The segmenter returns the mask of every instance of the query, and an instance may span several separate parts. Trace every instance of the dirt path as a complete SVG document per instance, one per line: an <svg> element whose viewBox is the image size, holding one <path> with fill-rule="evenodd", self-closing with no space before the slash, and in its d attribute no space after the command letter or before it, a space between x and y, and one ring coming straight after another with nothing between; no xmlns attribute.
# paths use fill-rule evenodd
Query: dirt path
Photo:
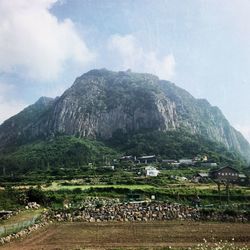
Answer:
<svg viewBox="0 0 250 250"><path fill-rule="evenodd" d="M77 249L81 248L88 249L94 249L135 248L145 247L153 249L169 246L178 247L184 247L193 246L203 242L204 238L210 241L217 241L221 240L230 242L233 237L235 244L242 245L246 245L250 246L250 224L222 223L203 223L171 221L172 222L124 223L113 222L111 223L61 223L51 225L34 233L27 238L6 245L0 248L0 250L4 250L21 249L19 250L44 249L48 250L55 249Z"/></svg>

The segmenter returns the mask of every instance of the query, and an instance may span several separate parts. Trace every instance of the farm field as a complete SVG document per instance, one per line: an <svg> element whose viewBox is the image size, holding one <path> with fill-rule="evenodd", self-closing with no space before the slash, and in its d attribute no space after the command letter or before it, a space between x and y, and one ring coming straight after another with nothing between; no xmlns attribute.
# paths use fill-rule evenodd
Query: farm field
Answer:
<svg viewBox="0 0 250 250"><path fill-rule="evenodd" d="M216 184L196 183L185 182L183 183L173 183L161 186L156 187L158 186L147 184L130 184L132 185L124 184L112 184L114 185L104 184L89 185L79 184L75 184L71 183L67 185L63 184L63 181L54 181L48 186L43 186L44 191L45 190L50 190L54 191L62 189L67 189L71 190L76 188L80 188L84 190L92 188L101 188L105 187L110 188L110 187L117 188L126 188L132 190L138 189L142 190L154 188L162 188L166 189L171 188L187 188L191 189L193 188L203 190L217 190L218 188ZM241 186L234 185L234 189L240 189L250 193L250 188ZM23 186L19 186L20 189ZM29 187L31 186L26 186Z"/></svg>
<svg viewBox="0 0 250 250"><path fill-rule="evenodd" d="M163 185L138 184L115 184L111 185L107 184L83 184L75 182L65 184L65 182L61 181L53 181L50 186L43 185L42 188L43 191L73 191L76 189L80 190L84 192L88 192L92 189L95 189L95 192L104 192L109 189L113 192L118 189L122 190L123 188L124 192L131 191L135 191L150 192L154 194L158 193L161 194L170 194L177 193L181 195L190 195L194 194L205 195L218 195L218 188L216 184L196 183L187 182L185 183L171 183ZM250 187L245 187L234 185L230 190L232 195L250 195ZM222 191L225 196L225 187L222 187Z"/></svg>
<svg viewBox="0 0 250 250"><path fill-rule="evenodd" d="M193 222L169 221L170 222L126 223L117 222L103 223L62 223L52 224L47 227L42 229L23 239L0 247L1 250L8 250L21 249L25 250L38 249L122 249L159 249L170 246L174 249L184 249L188 247L196 246L197 244L202 243L204 238L209 242L230 241L234 238L235 245L246 245L250 247L250 225L241 223L207 223Z"/></svg>
<svg viewBox="0 0 250 250"><path fill-rule="evenodd" d="M76 188L80 188L80 189L84 190L92 188L104 188L102 187L109 188L118 188L134 190L138 189L143 190L147 189L154 188L153 186L149 185L141 184L143 185L125 185L127 184L121 185L84 185L65 185L61 184L58 182L54 182L48 187L42 189L46 190L50 190L54 191L64 189L72 190Z"/></svg>

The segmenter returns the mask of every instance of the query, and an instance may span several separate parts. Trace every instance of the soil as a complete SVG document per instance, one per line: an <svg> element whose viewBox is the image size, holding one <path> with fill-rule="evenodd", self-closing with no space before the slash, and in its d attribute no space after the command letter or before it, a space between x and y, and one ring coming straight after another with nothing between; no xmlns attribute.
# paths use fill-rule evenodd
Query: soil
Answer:
<svg viewBox="0 0 250 250"><path fill-rule="evenodd" d="M204 238L209 242L230 241L234 238L235 245L246 245L250 247L250 224L230 223L212 223L169 221L171 222L138 222L134 223L124 222L92 223L83 223L79 222L71 223L60 223L52 224L44 228L33 233L24 239L13 242L0 247L0 250L7 250L20 249L18 250L44 249L48 250L55 249L140 249L160 249L169 246L173 248L177 247L182 249L202 243Z"/></svg>

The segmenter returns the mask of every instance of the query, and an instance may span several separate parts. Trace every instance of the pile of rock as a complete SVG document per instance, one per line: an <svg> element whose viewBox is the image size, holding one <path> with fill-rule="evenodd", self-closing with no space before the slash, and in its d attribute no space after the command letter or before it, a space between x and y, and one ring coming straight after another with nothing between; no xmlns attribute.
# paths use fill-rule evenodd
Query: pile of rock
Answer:
<svg viewBox="0 0 250 250"><path fill-rule="evenodd" d="M20 231L16 233L11 234L7 236L0 238L0 244L4 244L16 239L25 237L35 231L42 227L43 227L49 224L49 222L45 221L37 224L35 224L33 225Z"/></svg>
<svg viewBox="0 0 250 250"><path fill-rule="evenodd" d="M78 203L73 205L73 206L79 208L88 208L92 207L93 208L97 206L110 206L115 204L119 204L120 202L120 200L118 199L102 198L96 197L88 197L83 200L84 201L78 202L76 202ZM69 208L72 207L72 204L70 203L68 203L66 207L65 205L65 208Z"/></svg>
<svg viewBox="0 0 250 250"><path fill-rule="evenodd" d="M184 220L193 220L197 219L197 214L198 212L196 208L185 206L179 204L161 203L145 203L136 203L112 204L100 206L94 206L86 207L82 209L77 209L72 211L68 210L64 210L60 212L55 211L50 214L50 218L57 221L83 221L87 222L126 221L143 221L166 220L171 220L175 219Z"/></svg>
<svg viewBox="0 0 250 250"><path fill-rule="evenodd" d="M4 237L0 237L0 244L4 244L16 239L25 237L35 231L53 222L48 220L48 216L47 212L45 212L39 217L39 221L36 221L36 223L28 227L23 229L18 232L8 235Z"/></svg>
<svg viewBox="0 0 250 250"><path fill-rule="evenodd" d="M72 221L95 222L120 221L152 221L177 220L191 220L218 221L243 222L247 222L250 218L243 214L229 215L222 212L216 212L207 214L197 208L187 206L179 204L173 203L148 202L136 203L126 203L108 202L104 204L99 203L94 201L93 205L90 200L87 207L85 203L84 207L76 209L66 209L59 211L58 210L52 211L48 214L48 218L59 222L64 221Z"/></svg>
<svg viewBox="0 0 250 250"><path fill-rule="evenodd" d="M10 218L12 215L13 217L13 211L7 211L9 212L1 211L0 212L0 220L6 220Z"/></svg>
<svg viewBox="0 0 250 250"><path fill-rule="evenodd" d="M40 207L40 205L35 202L29 202L25 207L25 209L39 209Z"/></svg>
<svg viewBox="0 0 250 250"><path fill-rule="evenodd" d="M6 220L12 217L13 216L18 214L21 210L18 210L14 211L0 211L0 220Z"/></svg>
<svg viewBox="0 0 250 250"><path fill-rule="evenodd" d="M205 213L205 215L201 210L197 218L198 220L207 221L211 221L232 222L244 222L242 223L249 222L250 220L250 216L246 214L242 213L237 214L233 215L231 215L221 212L212 212L208 214Z"/></svg>

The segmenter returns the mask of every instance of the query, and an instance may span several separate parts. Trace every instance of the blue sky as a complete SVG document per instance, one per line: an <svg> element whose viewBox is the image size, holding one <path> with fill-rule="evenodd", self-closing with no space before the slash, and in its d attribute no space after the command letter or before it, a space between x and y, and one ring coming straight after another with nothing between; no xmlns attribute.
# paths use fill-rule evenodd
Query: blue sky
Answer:
<svg viewBox="0 0 250 250"><path fill-rule="evenodd" d="M44 95L53 97L61 94L65 89L71 85L76 77L93 68L105 68L113 70L125 70L129 68L134 71L154 73L163 79L169 80L184 88L197 98L206 98L211 104L219 107L233 126L242 132L250 142L250 104L249 100L250 86L250 14L250 1L246 0L145 0L21 0L0 0L0 123Z"/></svg>

